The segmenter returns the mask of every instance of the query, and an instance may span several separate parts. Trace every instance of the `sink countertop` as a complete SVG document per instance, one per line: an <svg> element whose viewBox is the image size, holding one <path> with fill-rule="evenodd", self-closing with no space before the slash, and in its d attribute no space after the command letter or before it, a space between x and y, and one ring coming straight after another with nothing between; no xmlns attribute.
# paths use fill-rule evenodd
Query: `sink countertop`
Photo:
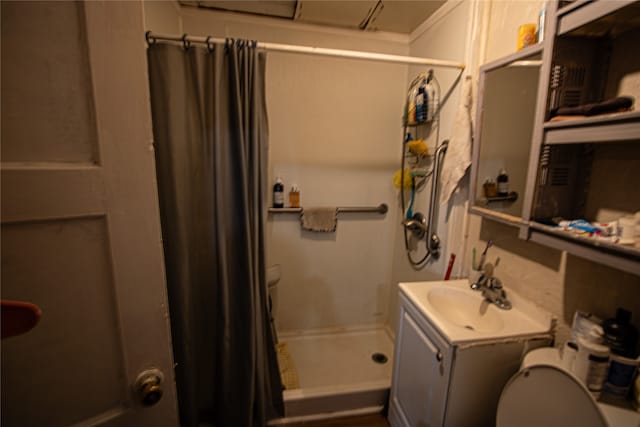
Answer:
<svg viewBox="0 0 640 427"><path fill-rule="evenodd" d="M484 303L481 291L475 291L470 288L468 279L461 280L412 282L399 283L400 292L408 298L441 334L448 341L452 344L459 344L477 341L496 340L550 333L552 328L552 316L512 291L505 287L507 296L514 306L511 310L503 310L490 303ZM446 295L450 289L451 302L458 298L468 305L472 302L482 314L476 313L479 319L489 317L492 321L490 327L483 330L475 330L450 320L447 315L442 315L442 307L436 308L430 299L428 293L433 290L439 295Z"/></svg>

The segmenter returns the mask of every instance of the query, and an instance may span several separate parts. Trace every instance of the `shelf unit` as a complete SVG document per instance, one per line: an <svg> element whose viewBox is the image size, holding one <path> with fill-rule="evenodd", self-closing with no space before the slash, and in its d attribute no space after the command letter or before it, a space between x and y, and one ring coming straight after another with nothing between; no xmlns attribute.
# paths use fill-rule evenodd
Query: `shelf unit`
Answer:
<svg viewBox="0 0 640 427"><path fill-rule="evenodd" d="M637 140L640 136L640 111L626 112L561 121L553 122L548 121L544 123L544 144L550 144L581 143L592 142L601 143Z"/></svg>
<svg viewBox="0 0 640 427"><path fill-rule="evenodd" d="M615 51L640 41L640 2L627 0L611 1L576 1L558 10L545 47L544 60L547 64L546 84L541 87L538 99L540 115L536 119L536 131L532 142L531 161L532 173L528 185L527 225L520 233L533 241L640 276L640 249L586 236L578 235L544 223L552 216L584 217L588 220L597 220L598 214L613 205L628 214L640 210L640 200L620 200L625 191L632 193L640 177L633 169L640 169L640 111L631 111L578 118L570 120L549 121L549 112L555 100L565 105L595 102L628 93L615 93L625 73L640 71L640 63L628 61ZM619 152L625 153L620 168L627 168L625 175L611 169L611 192L619 192L618 201L611 196L596 193L607 193L607 188L597 181L603 179L602 168L603 158ZM563 84L567 86L562 94L556 89ZM640 102L640 94L631 93Z"/></svg>
<svg viewBox="0 0 640 427"><path fill-rule="evenodd" d="M558 9L558 1L547 3L547 18L544 42L538 45L542 55L542 61L525 191L523 197L523 215L520 219L509 218L485 208L474 206L470 210L491 219L516 226L520 229L520 237L640 276L640 248L618 244L602 239L578 235L549 225L554 217L605 222L640 211L640 107L639 79L640 65L634 46L640 45L640 0L577 0ZM572 106L596 102L616 96L634 96L636 110L557 121L550 121L550 111L557 106Z"/></svg>
<svg viewBox="0 0 640 427"><path fill-rule="evenodd" d="M499 202L513 202L517 200L518 198L518 193L513 191L508 194L509 195L503 196L487 197L484 199L482 199L486 205L487 204Z"/></svg>

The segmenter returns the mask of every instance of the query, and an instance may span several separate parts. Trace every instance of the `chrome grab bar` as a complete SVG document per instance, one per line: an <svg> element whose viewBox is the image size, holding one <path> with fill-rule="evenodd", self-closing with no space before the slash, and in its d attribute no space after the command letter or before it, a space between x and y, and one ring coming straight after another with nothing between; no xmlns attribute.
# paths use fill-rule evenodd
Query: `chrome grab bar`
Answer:
<svg viewBox="0 0 640 427"><path fill-rule="evenodd" d="M439 185L440 167L441 158L448 148L449 140L444 140L438 147L434 155L434 169L432 177L432 184L431 189L429 210L427 220L427 251L436 258L439 258L440 240L436 233L437 229L437 224L434 224L434 216L436 208L438 189Z"/></svg>
<svg viewBox="0 0 640 427"><path fill-rule="evenodd" d="M337 213L373 213L386 214L388 210L388 204L383 203L379 205L374 207L336 207ZM268 210L269 213L299 213L303 212L304 208L274 208L270 207Z"/></svg>

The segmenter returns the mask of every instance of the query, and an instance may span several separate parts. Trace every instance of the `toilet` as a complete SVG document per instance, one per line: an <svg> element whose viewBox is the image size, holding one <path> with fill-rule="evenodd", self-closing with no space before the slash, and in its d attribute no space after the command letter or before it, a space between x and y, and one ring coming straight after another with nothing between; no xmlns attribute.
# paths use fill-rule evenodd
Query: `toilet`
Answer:
<svg viewBox="0 0 640 427"><path fill-rule="evenodd" d="M582 383L562 366L558 348L540 348L527 353L522 363L520 371L514 375L503 389L498 405L496 420L496 427L540 427L570 426L597 427L640 426L640 413L597 402Z"/></svg>
<svg viewBox="0 0 640 427"><path fill-rule="evenodd" d="M275 326L274 311L274 307L273 300L275 299L274 295L276 291L276 284L280 281L281 277L281 268L280 264L275 264L267 267L267 276L268 302L270 321L270 325L274 339L277 343L277 332Z"/></svg>

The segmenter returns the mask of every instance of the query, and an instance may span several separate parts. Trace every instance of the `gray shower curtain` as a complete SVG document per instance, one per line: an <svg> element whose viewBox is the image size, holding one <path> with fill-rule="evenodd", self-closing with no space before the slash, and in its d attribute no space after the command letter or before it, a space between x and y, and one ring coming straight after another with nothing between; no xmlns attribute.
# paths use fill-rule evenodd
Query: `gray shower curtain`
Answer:
<svg viewBox="0 0 640 427"><path fill-rule="evenodd" d="M216 45L211 48L192 46L186 47L156 42L149 45L148 52L154 141L176 374L181 424L190 427L205 422L221 427L263 426L267 420L283 413L282 389L268 314L264 244L264 215L267 207L266 168L268 133L265 93L265 54L257 52L253 42L227 40L226 45Z"/></svg>

